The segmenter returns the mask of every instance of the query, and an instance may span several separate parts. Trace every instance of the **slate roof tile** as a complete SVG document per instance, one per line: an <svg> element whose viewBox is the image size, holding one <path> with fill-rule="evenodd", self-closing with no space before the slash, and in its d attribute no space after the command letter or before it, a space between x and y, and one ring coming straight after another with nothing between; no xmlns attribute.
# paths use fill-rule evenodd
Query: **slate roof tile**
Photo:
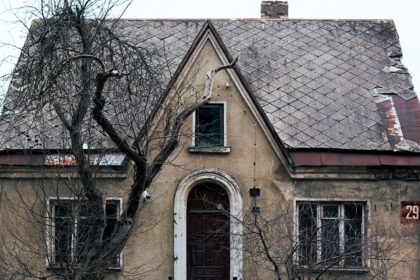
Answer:
<svg viewBox="0 0 420 280"><path fill-rule="evenodd" d="M394 24L390 21L338 20L256 20L211 20L213 25L232 56L239 56L238 67L281 140L292 148L320 148L378 150L392 150L371 91L377 86L390 91L406 100L416 98L410 76L407 72L401 73L387 73L383 70L399 61L389 57L389 53L402 54ZM164 46L167 60L172 62L165 76L168 81L187 52L205 21L200 20L123 20L119 23L128 29L128 35L142 46L155 48L161 51ZM7 142L8 147L21 148L27 147L26 135ZM64 145L59 138L45 144L53 148ZM40 135L46 139L42 128L29 135ZM10 133L10 127L3 132Z"/></svg>

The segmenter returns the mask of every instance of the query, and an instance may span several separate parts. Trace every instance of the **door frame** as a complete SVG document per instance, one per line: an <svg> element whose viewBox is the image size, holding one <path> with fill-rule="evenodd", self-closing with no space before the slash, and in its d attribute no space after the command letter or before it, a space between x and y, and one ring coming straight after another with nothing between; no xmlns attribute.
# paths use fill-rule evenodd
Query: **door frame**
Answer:
<svg viewBox="0 0 420 280"><path fill-rule="evenodd" d="M187 176L179 183L175 194L174 203L174 280L187 280L187 202L189 193L192 188L197 185L206 182L216 183L225 189L228 194L230 211L230 279L242 279L243 255L243 249L242 235L243 231L242 218L242 209L243 205L240 190L233 178L226 174L216 169L206 169L193 172Z"/></svg>

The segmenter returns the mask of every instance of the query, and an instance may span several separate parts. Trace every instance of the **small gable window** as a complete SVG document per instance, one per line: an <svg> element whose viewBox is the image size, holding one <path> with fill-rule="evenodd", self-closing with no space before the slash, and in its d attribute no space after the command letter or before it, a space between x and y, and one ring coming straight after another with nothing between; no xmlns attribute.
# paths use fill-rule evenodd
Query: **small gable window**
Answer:
<svg viewBox="0 0 420 280"><path fill-rule="evenodd" d="M196 112L195 119L195 147L211 147L224 146L224 108L224 104L209 104L199 108Z"/></svg>

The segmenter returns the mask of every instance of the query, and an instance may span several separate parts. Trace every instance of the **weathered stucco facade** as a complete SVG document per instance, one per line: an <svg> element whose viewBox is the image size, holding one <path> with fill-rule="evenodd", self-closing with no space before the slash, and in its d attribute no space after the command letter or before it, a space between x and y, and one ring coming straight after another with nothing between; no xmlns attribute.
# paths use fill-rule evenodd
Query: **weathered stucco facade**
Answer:
<svg viewBox="0 0 420 280"><path fill-rule="evenodd" d="M345 166L323 167L322 171L300 173L293 168L272 133L260 111L256 108L235 70L229 69L218 74L215 80L211 102L223 102L225 110L226 149L192 150L193 115L184 124L184 133L168 164L164 166L150 188L151 200L146 203L135 221L137 227L131 236L122 254L122 270L110 272L109 279L122 279L131 275L140 279L171 279L182 280L188 278L176 274L177 263L186 262L186 255L180 255L176 248L178 240L184 238L174 231L180 218L187 213L176 213L177 205L186 202L175 200L185 178L189 178L192 185L205 181L214 181L228 188L223 182L232 181L239 191L236 197L230 195L230 199L241 199L237 220L253 218L251 211L254 202L249 193L250 188L257 186L261 191L261 195L256 201L261 217L277 217L283 214L280 227L291 237L276 244L286 251L290 250L297 227L296 221L297 201L362 202L365 206L365 238L377 239L392 248L392 264L386 266L387 273L384 279L420 279L420 227L416 224L400 224L400 201L420 200L419 180L396 179L391 177L374 179L379 169ZM16 203L21 197L41 213L46 209L47 197L69 197L65 186L75 184L70 166L63 169L5 166L0 172L2 196L1 204L2 234L6 245L13 247L14 241L19 255L32 259L30 263L41 271L46 270L44 224L31 223L25 207ZM194 80L195 86L204 89L205 72L229 61L211 30L207 30L194 50L180 75L180 79ZM231 258L231 263L241 260L240 264L231 265L230 279L275 279L267 260L255 263L246 252L252 244L248 243L245 223L241 227L245 234L236 236L244 249L233 248L239 255ZM100 185L107 197L124 197L131 184L131 170L128 164L128 170L106 169L98 174ZM361 269L333 269L323 275L323 279L368 279L380 268L373 257ZM404 167L404 172L418 172L416 166ZM39 258L33 258L33 251L39 252ZM28 248L26 244L31 244L34 248ZM43 198L38 195L42 189Z"/></svg>
<svg viewBox="0 0 420 280"><path fill-rule="evenodd" d="M0 118L0 279L117 280L121 279L176 280L339 279L420 279L420 105L408 71L401 62L402 52L393 20L318 20L288 19L288 3L281 1L262 1L260 19L175 20L91 19L98 7L81 7L65 2L52 9L51 17L33 21L19 60L13 73Z"/></svg>

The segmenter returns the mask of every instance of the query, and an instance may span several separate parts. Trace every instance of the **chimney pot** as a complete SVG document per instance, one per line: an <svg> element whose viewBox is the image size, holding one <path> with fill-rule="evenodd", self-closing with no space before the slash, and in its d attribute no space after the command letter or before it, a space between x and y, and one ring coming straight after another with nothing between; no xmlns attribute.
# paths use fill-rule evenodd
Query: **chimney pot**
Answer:
<svg viewBox="0 0 420 280"><path fill-rule="evenodd" d="M261 6L261 18L264 19L284 19L288 18L288 2L286 1L262 1Z"/></svg>

